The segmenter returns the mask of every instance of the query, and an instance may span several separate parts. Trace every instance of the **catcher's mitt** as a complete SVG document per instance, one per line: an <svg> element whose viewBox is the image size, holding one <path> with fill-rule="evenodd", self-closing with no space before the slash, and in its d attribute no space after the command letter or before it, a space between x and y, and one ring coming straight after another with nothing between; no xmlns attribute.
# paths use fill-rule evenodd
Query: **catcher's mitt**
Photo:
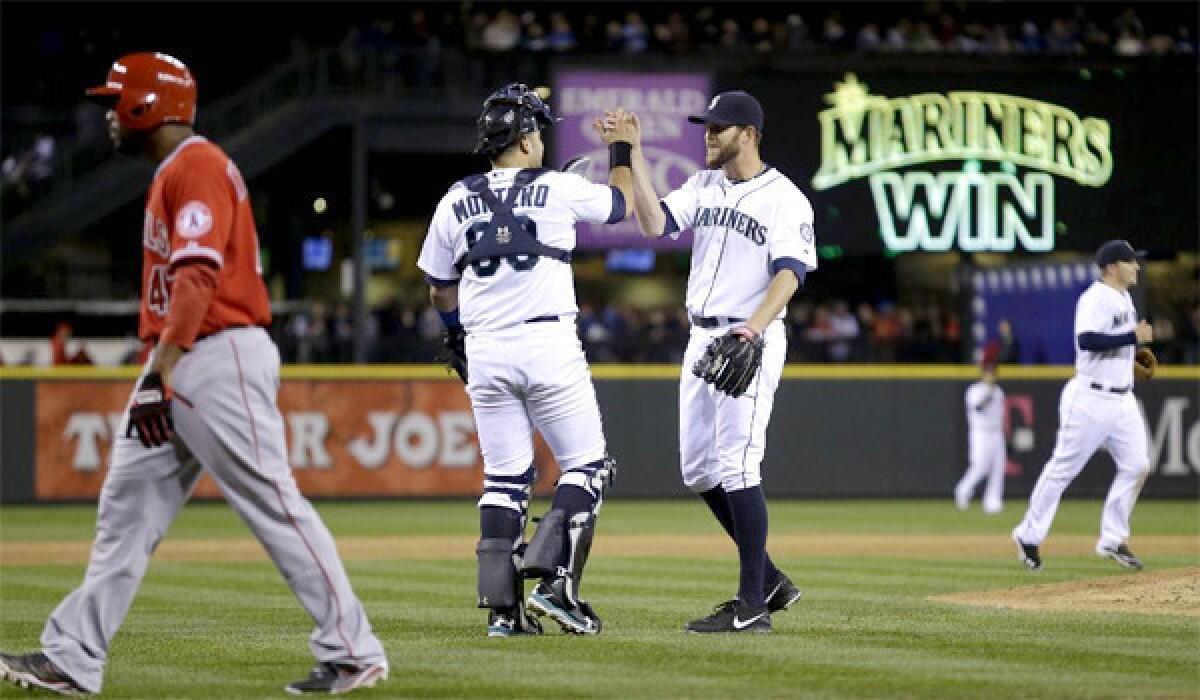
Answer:
<svg viewBox="0 0 1200 700"><path fill-rule="evenodd" d="M465 345L466 331L460 326L446 330L443 339L444 352L442 358L451 370L455 372L465 384L468 380L467 359L465 351Z"/></svg>
<svg viewBox="0 0 1200 700"><path fill-rule="evenodd" d="M713 385L716 389L736 398L744 394L761 365L764 345L764 341L761 334L752 340L740 335L733 330L713 340L706 349L704 355L697 360L692 369L694 375Z"/></svg>
<svg viewBox="0 0 1200 700"><path fill-rule="evenodd" d="M1143 347L1137 350L1134 359L1134 372L1136 380L1146 380L1152 378L1158 365L1158 361L1151 349Z"/></svg>

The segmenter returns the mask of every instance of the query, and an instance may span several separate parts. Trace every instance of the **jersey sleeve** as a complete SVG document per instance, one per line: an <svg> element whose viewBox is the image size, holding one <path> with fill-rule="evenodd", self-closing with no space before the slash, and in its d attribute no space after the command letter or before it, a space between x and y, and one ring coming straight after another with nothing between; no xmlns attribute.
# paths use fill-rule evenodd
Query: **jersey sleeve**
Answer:
<svg viewBox="0 0 1200 700"><path fill-rule="evenodd" d="M170 221L170 247L169 266L174 267L185 262L205 262L219 269L225 265L224 254L232 234L235 206L239 195L234 178L241 178L231 160L214 156L193 157L187 164L187 168L174 168L171 179L166 185L168 196L165 202L169 208L166 213Z"/></svg>
<svg viewBox="0 0 1200 700"><path fill-rule="evenodd" d="M456 259L451 237L454 231L454 226L450 224L451 212L448 196L443 198L436 209L431 221L416 264L426 275L427 280L434 286L449 286L455 284L462 275L455 266Z"/></svg>
<svg viewBox="0 0 1200 700"><path fill-rule="evenodd" d="M577 220L592 223L616 223L624 218L626 204L623 196L618 188L605 184L596 184L577 174L562 174L557 177L553 186L565 188L569 205Z"/></svg>
<svg viewBox="0 0 1200 700"><path fill-rule="evenodd" d="M1110 330L1108 325L1111 321L1111 314L1106 312L1103 304L1101 295L1092 293L1096 288L1091 287L1081 295L1076 309L1075 324L1075 336L1091 332L1106 333Z"/></svg>
<svg viewBox="0 0 1200 700"><path fill-rule="evenodd" d="M796 271L799 279L803 282L803 273L797 269L801 265L804 271L816 270L818 263L817 259L813 209L807 198L796 190L792 195L780 203L767 236L768 254L773 274L784 268Z"/></svg>
<svg viewBox="0 0 1200 700"><path fill-rule="evenodd" d="M677 238L681 232L691 228L695 221L696 214L700 203L700 181L702 171L694 174L678 188L669 193L661 199L662 206L666 209L677 226L677 230L668 233L673 237Z"/></svg>

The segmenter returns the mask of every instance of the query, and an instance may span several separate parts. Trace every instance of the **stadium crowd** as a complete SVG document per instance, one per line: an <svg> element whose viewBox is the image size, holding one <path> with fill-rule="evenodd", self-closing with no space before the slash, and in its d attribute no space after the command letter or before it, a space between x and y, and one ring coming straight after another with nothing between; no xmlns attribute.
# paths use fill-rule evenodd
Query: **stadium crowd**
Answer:
<svg viewBox="0 0 1200 700"><path fill-rule="evenodd" d="M1195 15L1185 3L1173 8L1087 3L928 2L920 3L872 3L736 4L727 3L574 5L442 3L406 3L384 13L370 5L366 18L347 11L318 19L299 12L291 36L244 44L235 66L207 65L203 57L188 57L206 76L204 102L224 95L216 90L235 90L250 77L280 64L308 59L318 49L335 46L342 79L377 81L385 92L396 86L477 89L510 79L514 70L545 72L539 58L555 54L708 56L733 54L959 54L1137 59L1195 54ZM103 141L103 117L78 95L104 58L127 48L130 36L91 27L82 16L64 17L25 36L10 37L38 69L7 74L3 154L3 190L10 205L35 194L46 179L54 148Z"/></svg>
<svg viewBox="0 0 1200 700"><path fill-rule="evenodd" d="M873 305L863 302L853 309L847 301L813 302L799 299L790 306L786 323L789 335L789 362L958 362L963 358L962 327L957 313L931 305L913 308L888 302ZM682 307L639 309L618 303L596 304L581 301L577 324L589 361L627 363L681 363L690 324ZM354 329L350 306L316 303L307 311L293 313L277 320L274 333L285 362L310 363L352 361ZM433 307L392 302L376 308L367 320L372 362L435 362L441 346L442 325Z"/></svg>

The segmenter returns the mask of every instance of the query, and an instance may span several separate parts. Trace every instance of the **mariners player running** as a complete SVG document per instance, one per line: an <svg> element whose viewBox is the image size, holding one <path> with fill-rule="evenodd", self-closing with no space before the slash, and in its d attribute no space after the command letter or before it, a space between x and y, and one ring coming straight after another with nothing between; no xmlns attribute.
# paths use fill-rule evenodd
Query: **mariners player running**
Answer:
<svg viewBox="0 0 1200 700"><path fill-rule="evenodd" d="M630 124L633 146L634 208L644 235L655 237L693 229L694 239L686 302L692 325L680 382L680 451L683 482L703 499L737 545L741 564L737 597L718 606L712 615L687 623L686 630L699 633L772 631L770 613L783 610L800 597L800 592L766 554L767 510L760 475L768 422L786 354L786 339L782 320L786 304L817 264L812 209L807 199L786 176L762 162L758 149L763 133L763 110L756 99L742 90L717 94L704 114L688 120L705 124L706 170L701 170L659 202L640 145L640 127L636 115L619 110L605 116L608 125ZM742 396L724 395L690 370L715 339L731 331L752 342L764 342L762 366Z"/></svg>
<svg viewBox="0 0 1200 700"><path fill-rule="evenodd" d="M632 178L627 157L611 162L610 185L593 184L579 175L543 169L543 131L555 121L547 104L524 84L512 83L489 95L478 119L477 153L487 154L493 167L489 172L470 176L451 187L436 208L418 262L429 282L431 297L452 338L465 336L465 366L461 366L474 414L484 462L484 489L479 501L481 536L478 546L478 606L489 609L488 636L540 633L540 624L523 609L523 576L542 578L527 599L530 611L553 618L568 633L597 634L602 622L578 593L602 499L616 465L607 455L598 404L575 324L577 311L570 260L576 239L575 221L616 223L628 215ZM562 470L549 512L542 518L522 557L525 523L533 477L533 429L542 433Z"/></svg>
<svg viewBox="0 0 1200 700"><path fill-rule="evenodd" d="M1132 391L1135 346L1153 342L1152 326L1144 320L1139 321L1128 288L1135 284L1140 267L1134 248L1126 241L1113 239L1100 247L1095 258L1102 275L1078 299L1074 324L1076 344L1076 375L1065 384L1059 403L1060 424L1054 450L1031 494L1029 507L1022 521L1012 530L1020 561L1032 571L1043 568L1039 548L1050 529L1063 492L1101 445L1106 447L1117 467L1102 513L1100 537L1095 548L1097 555L1111 558L1125 568L1142 569L1142 562L1129 550L1130 516L1149 469L1146 426Z"/></svg>
<svg viewBox="0 0 1200 700"><path fill-rule="evenodd" d="M967 510L974 491L980 482L986 481L982 502L984 512L992 515L1003 510L1003 490L1006 453L1004 430L1004 414L1005 394L996 382L996 372L993 358L986 358L982 364L981 379L968 387L964 397L968 427L968 467L954 490L955 503L960 510Z"/></svg>
<svg viewBox="0 0 1200 700"><path fill-rule="evenodd" d="M258 258L258 241L247 191L236 166L216 145L193 133L197 84L184 64L165 54L134 53L115 62L104 85L88 90L88 95L109 105L110 134L119 152L150 157L160 164L148 193L142 237L143 266L139 337L155 347L131 398L111 454L110 467L100 495L96 537L83 583L54 610L41 635L42 652L23 655L0 654L0 674L21 686L33 686L68 695L100 692L109 645L123 622L154 549L186 501L203 469L211 474L234 509L250 527L315 623L309 646L319 663L308 678L285 686L288 693L341 693L373 685L388 676L387 659L347 578L330 532L298 489L287 461L283 423L275 400L280 356L264 328L271 318Z"/></svg>

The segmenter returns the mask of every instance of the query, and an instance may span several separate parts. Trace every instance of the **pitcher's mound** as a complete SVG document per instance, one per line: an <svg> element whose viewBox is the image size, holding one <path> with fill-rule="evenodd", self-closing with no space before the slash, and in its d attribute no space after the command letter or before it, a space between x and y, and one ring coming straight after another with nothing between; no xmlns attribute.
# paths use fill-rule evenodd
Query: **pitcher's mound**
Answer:
<svg viewBox="0 0 1200 700"><path fill-rule="evenodd" d="M1093 579L1026 586L1011 589L960 593L930 597L935 601L978 606L987 606L1026 610L1088 612L1114 612L1200 616L1200 566L1165 570L1117 575Z"/></svg>

